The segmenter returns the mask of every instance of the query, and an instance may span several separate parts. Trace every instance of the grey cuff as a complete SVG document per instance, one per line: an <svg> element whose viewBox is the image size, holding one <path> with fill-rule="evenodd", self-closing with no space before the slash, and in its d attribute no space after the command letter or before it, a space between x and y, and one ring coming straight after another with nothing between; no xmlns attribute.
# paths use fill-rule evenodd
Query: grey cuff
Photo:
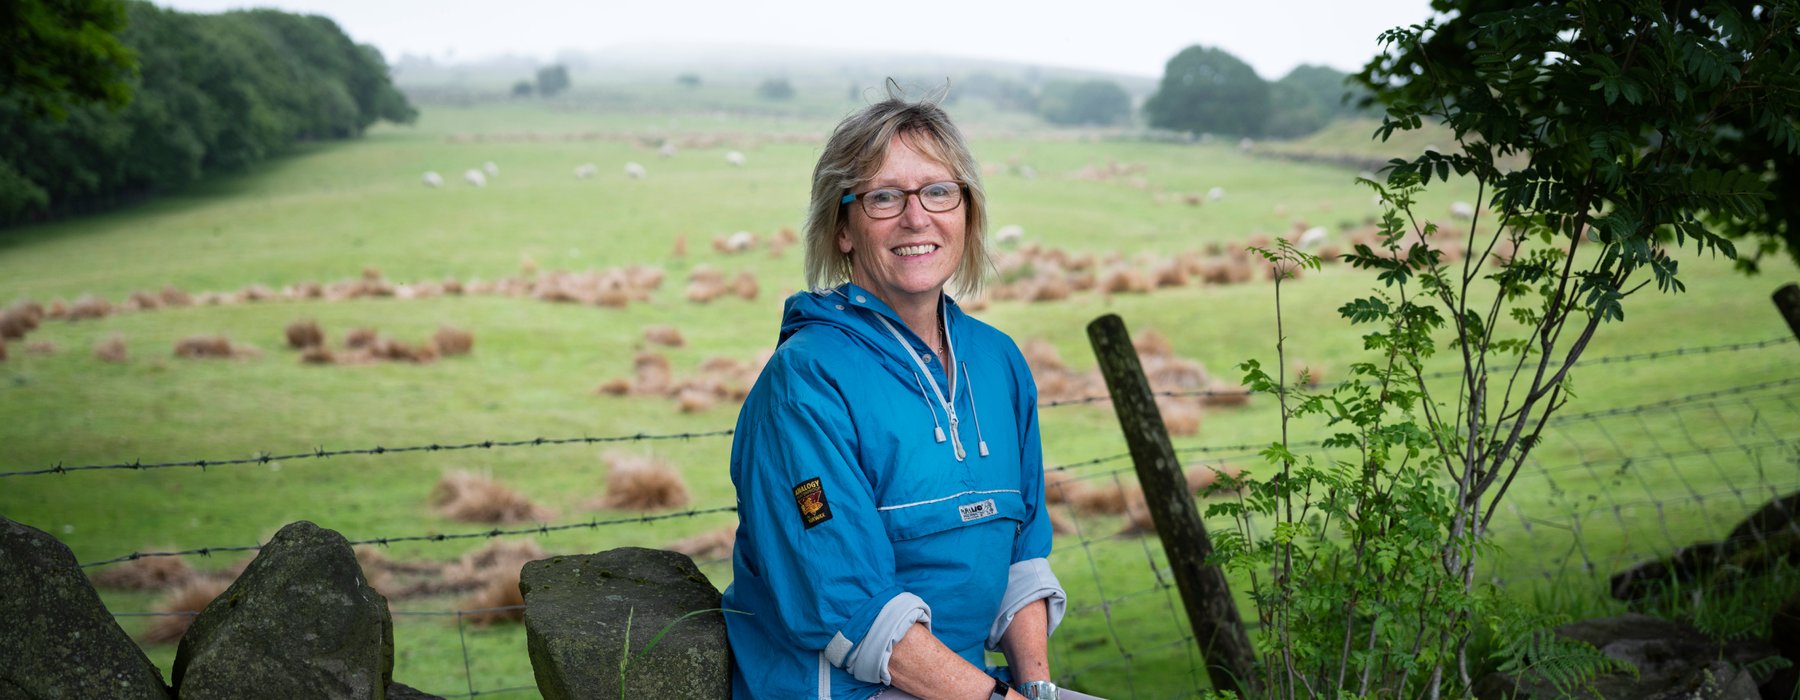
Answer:
<svg viewBox="0 0 1800 700"><path fill-rule="evenodd" d="M1047 615L1047 637L1058 627L1066 611L1066 594L1045 558L1036 558L1013 563L1009 569L1009 579L999 613L992 624L986 643L987 650L999 650L999 644L1017 613L1029 604L1041 599L1046 601Z"/></svg>
<svg viewBox="0 0 1800 700"><path fill-rule="evenodd" d="M919 597L909 592L901 592L885 604L861 640L854 644L840 633L835 635L824 651L827 661L842 668L856 679L866 682L890 685L892 680L888 670L888 664L896 644L916 623L922 623L930 630L931 614L929 606Z"/></svg>

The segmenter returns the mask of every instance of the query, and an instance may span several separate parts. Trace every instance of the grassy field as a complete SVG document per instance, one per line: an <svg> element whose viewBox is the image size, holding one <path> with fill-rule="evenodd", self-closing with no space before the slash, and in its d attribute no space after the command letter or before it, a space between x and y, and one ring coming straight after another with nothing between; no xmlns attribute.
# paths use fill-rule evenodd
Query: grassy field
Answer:
<svg viewBox="0 0 1800 700"><path fill-rule="evenodd" d="M689 345L666 352L678 377L713 355L747 360L773 345L782 297L801 286L800 251L725 256L710 249L714 235L799 228L813 161L830 121L714 114L630 116L500 105L425 109L418 126L378 128L359 142L310 146L264 166L106 215L0 232L0 303L97 295L113 300L171 285L194 293L354 278L373 267L394 282L515 277L526 264L547 272L639 264L661 267L669 279L648 302L612 309L498 296L274 302L165 309L47 325L28 340L55 344L34 353L15 343L0 368L0 471L94 464L250 458L258 454L499 440L703 432L732 428L735 405L682 414L668 399L596 396L601 381L629 375L646 325L676 324ZM603 451L649 454L679 466L698 509L731 505L725 437L601 446L567 445L287 460L266 464L0 478L0 514L56 534L86 563L141 550L256 544L290 521L307 518L355 539L486 530L433 514L425 498L442 473L469 469L502 479L567 524L634 515L583 507L604 488ZM1689 411L1629 413L1560 425L1508 499L1520 508L1495 522L1504 562L1493 574L1523 593L1547 579L1601 596L1608 568L1722 532L1775 488L1794 489L1800 462L1756 445L1800 431L1792 387L1731 395L1746 404L1696 404ZM1348 170L1250 157L1230 145L1180 145L992 127L968 124L987 175L994 226L1021 225L1029 242L1079 252L1161 255L1287 231L1297 225L1358 226L1378 212ZM1184 697L1200 682L1178 603L1160 582L1161 551L1153 540L1114 537L1120 518L1085 516L1052 560L1075 605L1054 646L1055 667L1082 687L1114 697ZM1119 313L1135 332L1153 326L1218 376L1234 380L1236 362L1275 355L1273 285L1260 283L1165 289L1149 295L1079 294L1049 305L999 301L978 315L1020 340L1046 338L1078 370L1093 366L1083 326L1101 313ZM1769 340L1786 334L1767 293L1797 272L1785 263L1746 279L1720 259L1684 260L1687 294L1633 297L1624 322L1603 329L1588 357ZM460 629L453 616L400 615L396 679L440 695L533 686L522 630L513 625ZM1584 367L1570 412L1612 409L1798 376L1792 344ZM284 325L313 318L335 339L358 325L417 342L445 323L474 331L474 354L423 365L304 366L282 341ZM1333 380L1360 355L1360 330L1338 322L1335 307L1371 285L1372 277L1334 267L1283 288L1289 355L1326 368ZM1108 410L1081 404L1043 409L1043 435L1050 464L1081 464L1125 452ZM531 538L551 552L586 552L626 545L656 546L733 523L729 513L635 525L573 529ZM1207 413L1198 436L1177 439L1177 448L1266 443L1277 434L1272 405L1259 399L1246 408ZM701 265L756 275L761 296L694 305L681 296L687 275ZM215 333L262 348L261 357L224 361L177 360L169 350L180 337ZM390 558L450 560L485 543L480 540L393 544ZM1141 164L1143 185L1079 177L1084 167ZM1227 195L1201 207L1158 202L1151 192L1204 192L1215 186ZM1085 480L1131 479L1127 460L1075 467ZM156 594L106 592L114 612L153 610ZM118 335L132 358L122 365L96 361L88 349ZM396 600L397 612L453 611L459 597ZM1439 187L1419 207L1431 216L1473 193ZM492 160L501 170L484 189L462 185L458 174ZM659 158L658 141L696 137L714 144ZM419 184L422 171L442 172L451 185L435 190ZM705 570L723 588L730 566L707 561ZM175 647L148 647L166 674ZM1192 457L1249 462L1239 454L1191 451ZM624 163L643 163L647 179L625 178ZM573 168L594 162L600 176L576 180ZM1561 533L1574 518L1588 524L1577 539ZM233 560L219 555L193 565L221 569ZM745 167L726 165L727 149L745 153ZM1553 524L1526 531L1527 516ZM121 620L135 634L148 620Z"/></svg>

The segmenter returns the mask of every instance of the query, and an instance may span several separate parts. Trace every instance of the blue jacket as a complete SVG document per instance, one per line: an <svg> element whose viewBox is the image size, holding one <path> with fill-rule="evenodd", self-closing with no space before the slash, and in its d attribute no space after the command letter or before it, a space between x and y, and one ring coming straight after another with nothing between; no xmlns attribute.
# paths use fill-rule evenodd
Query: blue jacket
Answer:
<svg viewBox="0 0 1800 700"><path fill-rule="evenodd" d="M1052 631L1063 615L1065 594L1047 564L1053 534L1045 505L1035 385L1021 353L1007 335L966 315L946 296L942 302L955 368L954 377L885 302L849 283L827 293L800 292L787 299L778 347L744 403L734 439L730 467L739 507L733 582L724 593L723 607L748 613L725 615L734 657L734 698L868 698L892 681L886 667L894 645L915 622L924 622L943 643L977 668L985 667L984 649L995 649L1015 613L1029 603L1046 598Z"/></svg>

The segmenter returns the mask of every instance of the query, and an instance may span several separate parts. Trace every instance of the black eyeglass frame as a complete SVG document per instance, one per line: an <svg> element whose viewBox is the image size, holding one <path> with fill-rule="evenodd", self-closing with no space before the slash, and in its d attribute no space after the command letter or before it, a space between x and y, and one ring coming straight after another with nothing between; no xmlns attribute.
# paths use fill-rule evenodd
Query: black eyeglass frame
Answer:
<svg viewBox="0 0 1800 700"><path fill-rule="evenodd" d="M872 219L879 220L894 218L900 216L911 203L907 200L914 195L918 196L922 208L929 213L942 213L952 211L961 206L968 197L970 189L966 183L952 180L946 180L926 184L910 190L889 187L877 188L858 193L846 193L840 201L840 205L848 205L862 198L865 215ZM959 196L955 205L939 210L934 210L925 204L925 199L920 193L924 190L941 184L954 184L958 188ZM895 191L901 193L902 205L891 214L886 216L877 216L869 210L865 195L883 191Z"/></svg>

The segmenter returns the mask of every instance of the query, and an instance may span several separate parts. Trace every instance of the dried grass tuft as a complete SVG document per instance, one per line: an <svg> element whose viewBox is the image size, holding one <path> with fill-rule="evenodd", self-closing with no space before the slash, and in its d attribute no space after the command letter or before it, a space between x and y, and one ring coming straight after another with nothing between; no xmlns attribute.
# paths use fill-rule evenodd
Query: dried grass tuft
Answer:
<svg viewBox="0 0 1800 700"><path fill-rule="evenodd" d="M731 293L745 300L755 300L759 293L759 285L754 275L748 271L741 271L733 280L731 284Z"/></svg>
<svg viewBox="0 0 1800 700"><path fill-rule="evenodd" d="M184 561L178 557L157 556L136 559L109 566L91 577L94 587L121 590L161 590L182 584L194 578L196 572Z"/></svg>
<svg viewBox="0 0 1800 700"><path fill-rule="evenodd" d="M432 344L438 354L445 357L465 355L471 352L474 338L471 332L451 326L446 325L440 327L434 334Z"/></svg>
<svg viewBox="0 0 1800 700"><path fill-rule="evenodd" d="M177 587L164 597L157 607L158 612L179 614L160 616L138 637L139 641L146 644L171 644L179 641L201 611L229 587L231 581L210 577L201 577L191 579Z"/></svg>
<svg viewBox="0 0 1800 700"><path fill-rule="evenodd" d="M119 363L127 362L128 357L127 348L121 336L116 334L96 344L93 350L94 357L102 362Z"/></svg>
<svg viewBox="0 0 1800 700"><path fill-rule="evenodd" d="M471 623L484 626L505 622L519 622L523 620L525 603L520 586L521 568L508 568L491 572L488 579L478 592L460 603L458 609L474 611L462 615Z"/></svg>
<svg viewBox="0 0 1800 700"><path fill-rule="evenodd" d="M1203 406L1214 407L1237 407L1246 405L1249 401L1251 395L1248 389L1241 386L1222 381L1210 383L1206 393L1199 398Z"/></svg>
<svg viewBox="0 0 1800 700"><path fill-rule="evenodd" d="M432 489L428 499L435 512L445 517L465 522L498 523L543 522L554 517L550 511L532 503L526 498L500 482L489 477L464 471L445 474Z"/></svg>
<svg viewBox="0 0 1800 700"><path fill-rule="evenodd" d="M233 350L231 342L225 336L192 336L178 341L174 349L174 354L178 357L192 359L208 359L229 358L233 356Z"/></svg>
<svg viewBox="0 0 1800 700"><path fill-rule="evenodd" d="M629 394L632 389L630 380L622 378L614 378L604 382L596 389L596 393L615 396L623 396Z"/></svg>
<svg viewBox="0 0 1800 700"><path fill-rule="evenodd" d="M689 503L688 489L679 473L672 467L649 456L638 456L617 452L609 452L601 456L608 468L606 493L589 504L604 509L646 511L683 507Z"/></svg>
<svg viewBox="0 0 1800 700"><path fill-rule="evenodd" d="M1147 327L1133 338L1133 347L1141 358L1159 357L1163 358L1172 357L1174 353L1172 342L1164 335L1154 328Z"/></svg>
<svg viewBox="0 0 1800 700"><path fill-rule="evenodd" d="M644 334L646 341L654 345L659 345L676 348L684 347L686 343L683 335L679 329L672 325L653 325L645 328Z"/></svg>
<svg viewBox="0 0 1800 700"><path fill-rule="evenodd" d="M67 315L68 320L98 319L113 314L113 308L110 302L92 295L83 295L77 299L70 305Z"/></svg>
<svg viewBox="0 0 1800 700"><path fill-rule="evenodd" d="M375 345L379 339L379 334L374 328L352 328L345 336L345 347L351 349L364 349Z"/></svg>
<svg viewBox="0 0 1800 700"><path fill-rule="evenodd" d="M1166 428L1171 435L1190 436L1197 434L1200 426L1201 414L1199 408L1190 402L1168 397L1158 397L1156 401Z"/></svg>
<svg viewBox="0 0 1800 700"><path fill-rule="evenodd" d="M669 543L664 549L680 553L700 561L731 558L734 549L736 530L735 526L725 526L713 530Z"/></svg>
<svg viewBox="0 0 1800 700"><path fill-rule="evenodd" d="M333 351L327 347L321 345L304 348L300 356L301 362L305 364L316 364L327 365L336 363L337 359Z"/></svg>
<svg viewBox="0 0 1800 700"><path fill-rule="evenodd" d="M311 319L304 319L291 322L286 326L285 333L289 347L295 349L303 349L323 345L325 341L324 334L317 322Z"/></svg>

